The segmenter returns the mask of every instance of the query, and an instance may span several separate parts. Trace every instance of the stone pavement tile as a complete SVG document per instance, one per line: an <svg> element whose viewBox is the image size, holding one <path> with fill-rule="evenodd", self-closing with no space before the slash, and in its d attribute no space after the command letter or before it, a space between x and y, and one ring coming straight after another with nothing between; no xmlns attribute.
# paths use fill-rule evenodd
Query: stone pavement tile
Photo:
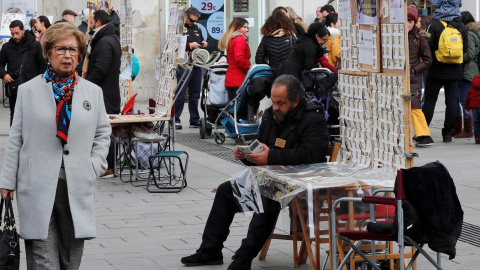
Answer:
<svg viewBox="0 0 480 270"><path fill-rule="evenodd" d="M118 270L122 270L143 269L158 269L159 266L157 262L154 261L148 257L142 256L144 254L140 253L135 256L106 256L106 260ZM128 255L134 255L133 253Z"/></svg>
<svg viewBox="0 0 480 270"><path fill-rule="evenodd" d="M105 270L114 270L118 269L114 267L111 263L104 259L98 259L94 260L82 260L82 262L80 266L80 269L85 270L96 270L100 269Z"/></svg>

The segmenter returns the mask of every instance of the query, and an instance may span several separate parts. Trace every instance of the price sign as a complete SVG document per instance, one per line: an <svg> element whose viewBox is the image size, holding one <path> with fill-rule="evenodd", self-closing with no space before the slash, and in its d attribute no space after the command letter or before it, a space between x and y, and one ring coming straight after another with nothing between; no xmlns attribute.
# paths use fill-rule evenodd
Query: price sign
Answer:
<svg viewBox="0 0 480 270"><path fill-rule="evenodd" d="M213 39L219 40L223 34L224 32L224 12L219 11L221 12L216 12L211 15L210 16L207 21L207 27L208 32Z"/></svg>
<svg viewBox="0 0 480 270"><path fill-rule="evenodd" d="M211 14L216 12L222 8L224 4L224 0L203 0L201 1L191 1L192 6L198 9L201 13L206 14Z"/></svg>

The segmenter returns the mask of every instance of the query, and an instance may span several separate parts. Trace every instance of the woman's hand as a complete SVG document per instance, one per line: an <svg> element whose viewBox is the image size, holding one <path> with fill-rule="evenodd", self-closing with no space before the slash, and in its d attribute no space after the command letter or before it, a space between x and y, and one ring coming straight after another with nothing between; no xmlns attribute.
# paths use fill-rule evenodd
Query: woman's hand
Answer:
<svg viewBox="0 0 480 270"><path fill-rule="evenodd" d="M6 199L7 198L7 194L11 193L10 194L11 199L13 202L14 196L14 191L12 190L4 189L0 189L0 192L3 199Z"/></svg>

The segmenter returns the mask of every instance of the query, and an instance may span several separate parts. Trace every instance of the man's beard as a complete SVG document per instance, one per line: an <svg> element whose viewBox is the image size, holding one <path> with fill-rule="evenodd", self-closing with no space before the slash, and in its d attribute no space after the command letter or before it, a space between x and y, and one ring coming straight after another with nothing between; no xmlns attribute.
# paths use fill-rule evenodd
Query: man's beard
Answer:
<svg viewBox="0 0 480 270"><path fill-rule="evenodd" d="M288 119L291 113L294 109L294 106L291 106L284 115L280 110L278 110L273 112L273 117L277 124L281 124L287 119ZM279 112L280 115L278 117L276 112Z"/></svg>

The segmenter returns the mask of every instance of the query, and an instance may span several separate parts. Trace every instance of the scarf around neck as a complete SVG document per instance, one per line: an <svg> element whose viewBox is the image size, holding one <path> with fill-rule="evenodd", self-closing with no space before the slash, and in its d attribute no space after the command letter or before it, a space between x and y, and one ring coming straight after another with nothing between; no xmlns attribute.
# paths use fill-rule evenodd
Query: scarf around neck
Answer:
<svg viewBox="0 0 480 270"><path fill-rule="evenodd" d="M72 74L65 78L60 78L56 72L52 69L51 65L48 65L45 75L46 82L52 82L53 92L57 106L56 115L56 120L57 128L56 137L59 138L63 145L67 144L68 138L68 132L71 116L71 101L74 92L74 88L78 82L78 76L76 71L72 73Z"/></svg>

